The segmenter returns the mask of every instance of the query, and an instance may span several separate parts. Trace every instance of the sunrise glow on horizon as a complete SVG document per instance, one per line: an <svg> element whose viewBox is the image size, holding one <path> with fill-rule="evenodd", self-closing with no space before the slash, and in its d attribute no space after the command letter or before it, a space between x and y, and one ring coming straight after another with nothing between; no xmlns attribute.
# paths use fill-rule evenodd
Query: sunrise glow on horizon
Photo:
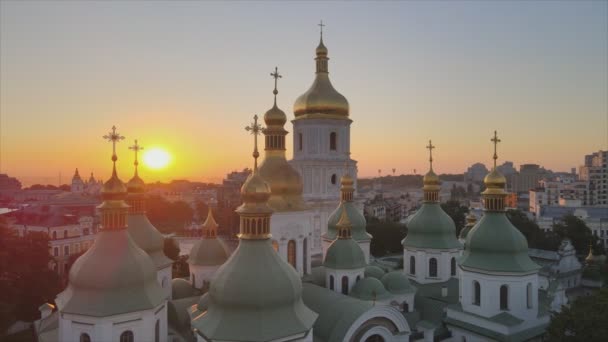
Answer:
<svg viewBox="0 0 608 342"><path fill-rule="evenodd" d="M556 171L567 171L582 164L584 155L608 147L608 2L507 2L283 3L151 2L0 2L0 89L1 157L0 172L20 178L25 185L67 183L76 167L84 174L92 172L100 179L109 178L111 152L100 136L114 124L128 140L139 139L143 147L139 172L146 182L186 179L219 183L228 172L253 166L251 137L243 129L257 113L260 117L273 105L273 81L269 75L277 65L283 75L278 86L277 105L293 120L293 101L310 87L314 77L314 53L319 39L318 20L325 22L324 42L328 49L330 78L335 88L348 99L350 106L352 158L358 161L359 177L393 174L424 173L428 166L425 146L430 138L436 146L434 167L437 173L462 173L474 162L492 163L491 137L495 129L501 134L500 162L535 163ZM126 181L133 175L133 157L126 142L117 144L119 177ZM287 121L287 159L293 156L293 126Z"/></svg>

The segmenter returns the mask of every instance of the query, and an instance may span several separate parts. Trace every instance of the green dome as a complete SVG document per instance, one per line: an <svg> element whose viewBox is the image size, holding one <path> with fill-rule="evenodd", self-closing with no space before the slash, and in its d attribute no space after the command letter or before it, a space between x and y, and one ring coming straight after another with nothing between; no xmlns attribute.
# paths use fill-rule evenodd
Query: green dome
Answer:
<svg viewBox="0 0 608 342"><path fill-rule="evenodd" d="M69 283L65 292L65 299L62 312L100 317L151 309L161 304L165 298L156 278L156 269L153 263L146 253L136 245L129 235L126 230L101 230L91 248L76 260L69 273Z"/></svg>
<svg viewBox="0 0 608 342"><path fill-rule="evenodd" d="M365 256L361 248L355 240L338 238L332 242L327 251L323 264L326 268L339 269L353 269L362 268L366 266Z"/></svg>
<svg viewBox="0 0 608 342"><path fill-rule="evenodd" d="M371 235L366 232L366 222L365 218L356 207L353 202L342 202L329 217L328 222L328 229L325 238L332 240L336 238L338 234L337 224L344 208L346 208L349 219L352 225L351 232L353 239L357 241L366 241L371 240Z"/></svg>
<svg viewBox="0 0 608 342"><path fill-rule="evenodd" d="M241 239L239 246L225 264L219 268L212 279L208 297L208 307L207 312L193 320L192 327L197 329L206 339L234 341L267 341L309 332L318 315L303 304L302 297L302 284L297 272L276 253L268 239L254 240Z"/></svg>
<svg viewBox="0 0 608 342"><path fill-rule="evenodd" d="M407 227L408 232L406 237L403 242L403 247L446 249L461 248L462 246L456 237L456 231L454 222L449 215L444 212L439 203L424 203L418 211L408 220Z"/></svg>
<svg viewBox="0 0 608 342"><path fill-rule="evenodd" d="M377 266L370 266L372 265L365 267L364 275L367 279L367 277L372 277L380 280L385 274L384 270Z"/></svg>
<svg viewBox="0 0 608 342"><path fill-rule="evenodd" d="M193 286L190 282L182 278L177 278L172 280L171 284L172 290L172 299L175 300L195 296L201 293L196 289Z"/></svg>
<svg viewBox="0 0 608 342"><path fill-rule="evenodd" d="M128 229L129 234L138 247L144 250L151 258L157 269L160 269L172 264L172 260L165 256L164 251L164 239L161 233L154 227L145 214L141 213L142 214L128 214Z"/></svg>
<svg viewBox="0 0 608 342"><path fill-rule="evenodd" d="M207 266L218 266L225 263L229 256L227 249L223 241L217 238L213 238L209 239L200 239L196 241L191 250L189 256L188 263L192 265Z"/></svg>
<svg viewBox="0 0 608 342"><path fill-rule="evenodd" d="M364 278L358 281L352 289L350 296L363 300L379 300L388 298L390 295L386 290L384 286L381 281L375 278L369 277L371 278Z"/></svg>
<svg viewBox="0 0 608 342"><path fill-rule="evenodd" d="M401 271L393 271L386 274L382 277L381 281L386 289L391 293L396 294L402 294L415 292L415 289L411 285L407 276Z"/></svg>
<svg viewBox="0 0 608 342"><path fill-rule="evenodd" d="M512 225L503 212L490 212L486 211L483 216L476 226L471 229L467 236L465 244L466 248L460 262L461 266L469 268L498 272L530 272L538 270L540 266L533 262L528 255L528 246L527 241L523 234Z"/></svg>
<svg viewBox="0 0 608 342"><path fill-rule="evenodd" d="M472 227L467 225L468 226L463 227L463 228L460 233L459 238L465 240Z"/></svg>

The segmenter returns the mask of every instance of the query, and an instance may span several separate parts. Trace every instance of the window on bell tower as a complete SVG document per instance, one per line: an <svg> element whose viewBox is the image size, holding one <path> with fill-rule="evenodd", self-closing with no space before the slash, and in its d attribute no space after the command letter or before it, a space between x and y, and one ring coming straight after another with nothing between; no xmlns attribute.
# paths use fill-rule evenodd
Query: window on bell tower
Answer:
<svg viewBox="0 0 608 342"><path fill-rule="evenodd" d="M302 151L303 149L303 135L304 134L300 133L298 135L298 147L299 151Z"/></svg>
<svg viewBox="0 0 608 342"><path fill-rule="evenodd" d="M336 132L331 132L330 135L330 150L332 151L336 151L337 149L337 136Z"/></svg>

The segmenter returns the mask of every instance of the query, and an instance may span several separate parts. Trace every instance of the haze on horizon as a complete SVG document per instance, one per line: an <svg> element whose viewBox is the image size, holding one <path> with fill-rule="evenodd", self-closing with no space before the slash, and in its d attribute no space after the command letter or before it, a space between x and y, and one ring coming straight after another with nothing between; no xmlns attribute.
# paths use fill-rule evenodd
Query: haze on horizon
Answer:
<svg viewBox="0 0 608 342"><path fill-rule="evenodd" d="M474 162L491 163L493 130L500 131L499 162L535 163L560 172L582 164L584 155L608 147L608 1L554 2L384 2L380 3L160 2L29 2L1 1L0 6L0 171L21 179L25 183L56 183L60 172L67 183L77 166L85 178L92 170L98 178L109 178L111 147L101 137L115 124L126 139L118 145L119 173L123 181L131 178L133 157L127 148L136 138L146 148L161 147L171 152L173 162L162 171L140 167L142 178L148 182L186 179L218 182L228 172L252 166L252 140L243 128L272 106L273 81L269 74L278 65L280 74L278 104L291 118L293 101L311 85L314 75L314 50L319 41L318 21L325 21L324 40L329 50L329 72L333 84L350 102L352 157L359 161L359 176L368 177L397 168L397 174L428 170L426 143L432 138L437 173L461 173ZM291 158L291 133L287 139L287 155Z"/></svg>

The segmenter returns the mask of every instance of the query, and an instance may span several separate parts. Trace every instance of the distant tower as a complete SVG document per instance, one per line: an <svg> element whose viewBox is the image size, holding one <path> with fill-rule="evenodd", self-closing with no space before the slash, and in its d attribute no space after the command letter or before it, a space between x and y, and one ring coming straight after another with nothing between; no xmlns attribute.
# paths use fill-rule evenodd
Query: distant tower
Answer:
<svg viewBox="0 0 608 342"><path fill-rule="evenodd" d="M190 274L190 279L193 287L200 289L210 282L211 278L220 266L225 263L229 256L227 248L222 240L217 237L218 225L214 218L211 207L209 207L207 217L202 226L202 238L195 242L190 252L188 261Z"/></svg>
<svg viewBox="0 0 608 342"><path fill-rule="evenodd" d="M71 184L71 192L78 193L82 193L84 190L84 183L82 179L79 174L78 168L76 168Z"/></svg>
<svg viewBox="0 0 608 342"><path fill-rule="evenodd" d="M328 51L323 42L322 29L324 25L321 23L321 37L320 42L316 49L316 73L314 81L311 87L295 101L294 108L295 119L292 120L294 133L293 141L294 151L291 163L302 176L303 180L303 192L304 198L314 211L313 246L313 254L321 253L322 249L321 236L325 231L330 213L334 210L340 201L339 182L340 177L347 171L354 178L356 190L357 168L357 161L349 160L349 170L344 170L343 166L350 153L350 126L352 121L349 117L349 104L345 97L335 90L329 79L328 64Z"/></svg>

